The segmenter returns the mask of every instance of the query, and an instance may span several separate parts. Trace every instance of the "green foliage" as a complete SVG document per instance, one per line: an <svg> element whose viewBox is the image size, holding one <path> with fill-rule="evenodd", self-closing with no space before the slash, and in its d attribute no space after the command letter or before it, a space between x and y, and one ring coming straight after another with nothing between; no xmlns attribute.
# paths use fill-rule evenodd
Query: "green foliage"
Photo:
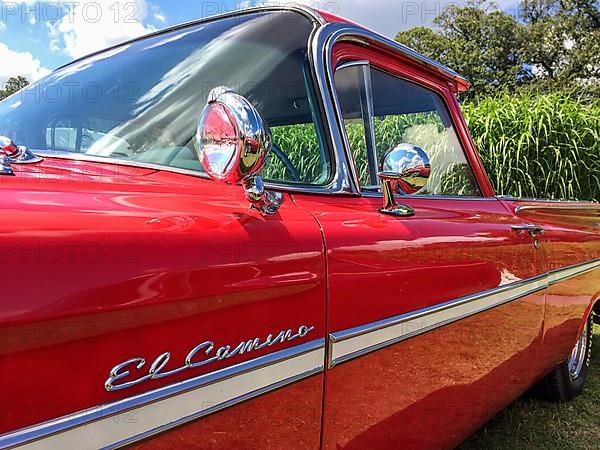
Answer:
<svg viewBox="0 0 600 450"><path fill-rule="evenodd" d="M29 85L29 81L25 77L21 76L13 77L8 79L4 86L4 89L0 89L0 100L1 100L17 92L23 88Z"/></svg>
<svg viewBox="0 0 600 450"><path fill-rule="evenodd" d="M275 143L289 159L293 166L298 170L301 182L306 183L319 184L327 180L328 174L324 172L324 168L327 166L322 157L318 138L314 124L306 124L272 127L273 140ZM292 177L286 171L286 167L280 159L272 155L269 160L265 168L264 175L267 180L290 180Z"/></svg>
<svg viewBox="0 0 600 450"><path fill-rule="evenodd" d="M600 0L522 0L519 7L520 16L516 18L501 10L490 0L472 0L463 7L453 4L448 5L435 20L436 31L420 27L398 33L396 40L453 68L472 82L473 86L467 97L483 96L500 92L511 92L521 86L533 86L543 92L576 87L593 98L600 90Z"/></svg>
<svg viewBox="0 0 600 450"><path fill-rule="evenodd" d="M555 93L536 95L528 91L515 96L504 94L465 104L463 108L471 131L492 183L497 193L525 197L600 200L600 98L585 102L569 93Z"/></svg>
<svg viewBox="0 0 600 450"><path fill-rule="evenodd" d="M497 194L532 198L600 200L600 99L587 101L568 93L537 94L526 90L516 95L503 94L463 104L463 109L478 149ZM439 188L438 193L458 193L469 195L468 171L460 161L449 165L445 164L443 152L447 152L447 143L439 138L439 132L443 127L436 115L423 113L403 116L392 116L377 120L376 141L389 143L404 140L421 143L430 156L434 168L445 167L440 171L432 171L431 185ZM274 139L298 169L304 182L315 182L322 174L323 162L318 151L318 140L312 124L274 128ZM369 184L365 139L362 124L352 121L346 124L350 144L354 151L360 178L364 186ZM285 167L273 156L267 171L269 179L287 180ZM379 148L378 153L380 158L386 149Z"/></svg>
<svg viewBox="0 0 600 450"><path fill-rule="evenodd" d="M600 77L600 3L596 0L523 0L521 4L521 17L526 25L523 32L522 60L536 66L538 71L538 79L545 80L549 86L569 86L581 79L597 81Z"/></svg>
<svg viewBox="0 0 600 450"><path fill-rule="evenodd" d="M515 86L522 71L522 65L519 58L518 49L522 46L521 26L513 17L501 11L492 3L482 0L473 0L463 7L451 3L434 21L439 28L438 32L422 28L418 28L397 34L396 40L415 49L420 52L451 67L473 83L473 93L483 94L496 90L500 87L511 88Z"/></svg>

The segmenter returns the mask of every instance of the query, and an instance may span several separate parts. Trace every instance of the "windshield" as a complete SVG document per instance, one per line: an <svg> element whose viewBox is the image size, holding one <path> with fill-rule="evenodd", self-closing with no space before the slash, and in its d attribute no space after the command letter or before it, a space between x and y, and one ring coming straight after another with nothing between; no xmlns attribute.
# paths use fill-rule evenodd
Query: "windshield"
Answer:
<svg viewBox="0 0 600 450"><path fill-rule="evenodd" d="M196 155L194 139L197 121L211 90L218 86L228 86L248 98L272 127L275 147L265 174L269 179L287 182L323 184L329 179L330 169L315 123L308 81L306 51L313 24L300 14L286 12L262 12L222 19L176 30L133 42L81 60L56 71L41 81L0 103L0 133L32 149L119 159L192 170L202 171ZM291 132L306 135L301 146L289 137Z"/></svg>

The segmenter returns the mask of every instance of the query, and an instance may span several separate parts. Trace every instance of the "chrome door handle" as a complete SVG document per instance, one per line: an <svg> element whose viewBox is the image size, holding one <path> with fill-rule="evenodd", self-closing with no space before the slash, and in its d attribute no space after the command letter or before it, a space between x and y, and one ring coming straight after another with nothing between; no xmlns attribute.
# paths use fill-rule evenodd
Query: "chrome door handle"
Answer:
<svg viewBox="0 0 600 450"><path fill-rule="evenodd" d="M534 238L544 233L545 230L540 226L534 225L512 225L511 227L513 231L518 232L526 232L530 234Z"/></svg>

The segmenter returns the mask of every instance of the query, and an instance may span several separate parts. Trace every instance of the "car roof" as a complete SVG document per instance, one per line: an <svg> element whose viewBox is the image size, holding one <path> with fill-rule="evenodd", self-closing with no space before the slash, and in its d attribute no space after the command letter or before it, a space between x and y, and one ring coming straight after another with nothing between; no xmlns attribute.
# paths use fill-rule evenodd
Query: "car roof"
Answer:
<svg viewBox="0 0 600 450"><path fill-rule="evenodd" d="M71 65L92 56L97 55L146 38L171 32L177 30L228 17L256 12L265 12L283 10L296 11L309 17L316 23L322 26L329 23L347 24L355 28L367 31L377 37L378 43L402 57L408 58L418 65L431 70L447 79L456 83L459 91L464 93L471 85L468 80L450 68L426 56L375 31L340 16L324 11L297 4L291 3L284 6L270 5L257 6L228 12L180 24L150 33L76 59L56 69L58 70Z"/></svg>
<svg viewBox="0 0 600 450"><path fill-rule="evenodd" d="M420 53L413 49L387 37L376 31L340 16L326 11L318 10L313 10L327 23L344 23L369 32L378 37L379 44L399 55L408 58L419 65L430 69L457 83L459 92L463 92L469 89L471 85L468 80L449 67Z"/></svg>

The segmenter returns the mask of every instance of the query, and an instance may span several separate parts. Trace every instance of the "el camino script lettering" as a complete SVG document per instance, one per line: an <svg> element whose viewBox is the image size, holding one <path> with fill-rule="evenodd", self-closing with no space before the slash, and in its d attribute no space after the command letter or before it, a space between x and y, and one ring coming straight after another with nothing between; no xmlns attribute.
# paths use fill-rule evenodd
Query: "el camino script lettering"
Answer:
<svg viewBox="0 0 600 450"><path fill-rule="evenodd" d="M249 352L261 350L279 344L305 337L314 330L314 326L309 327L304 325L299 327L296 333L289 329L281 332L276 335L271 334L263 341L259 338L244 341L235 347L228 345L219 348L214 352L215 344L211 341L206 341L198 345L189 352L184 361L184 365L176 369L165 371L171 357L170 351L163 353L156 358L150 366L146 375L126 382L119 382L124 379L130 377L132 370L140 371L146 364L146 358L133 358L114 367L105 383L105 390L110 391L125 389L152 379L160 379L174 375L189 369L194 369L218 361L228 359L237 355L242 355Z"/></svg>

